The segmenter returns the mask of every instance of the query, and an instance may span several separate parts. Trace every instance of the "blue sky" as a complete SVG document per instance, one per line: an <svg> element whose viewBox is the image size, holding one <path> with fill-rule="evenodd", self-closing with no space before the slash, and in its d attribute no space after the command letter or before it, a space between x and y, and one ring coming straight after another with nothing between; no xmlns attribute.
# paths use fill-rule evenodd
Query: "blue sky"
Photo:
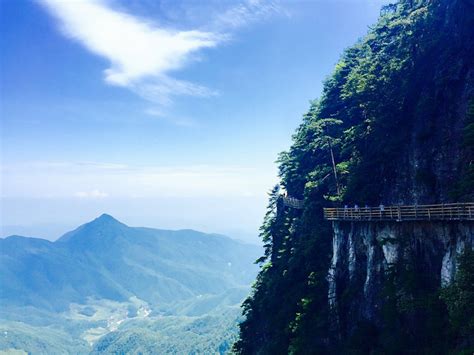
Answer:
<svg viewBox="0 0 474 355"><path fill-rule="evenodd" d="M381 6L388 1L372 0L263 1L257 0L228 1L150 0L137 1L99 0L66 1L52 0L2 0L0 4L1 88L1 236L17 233L54 239L68 229L106 212L129 224L178 229L189 228L229 234L242 239L255 240L266 205L266 193L277 181L275 160L279 152L289 147L292 134L312 100L320 95L324 78L330 74L342 51L364 35L377 18Z"/></svg>

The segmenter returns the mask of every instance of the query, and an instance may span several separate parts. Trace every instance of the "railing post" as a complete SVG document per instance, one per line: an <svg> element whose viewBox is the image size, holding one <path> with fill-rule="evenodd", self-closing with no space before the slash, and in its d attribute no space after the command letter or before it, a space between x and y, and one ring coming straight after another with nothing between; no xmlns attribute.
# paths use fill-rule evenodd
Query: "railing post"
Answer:
<svg viewBox="0 0 474 355"><path fill-rule="evenodd" d="M397 207L398 216L398 220L400 221L402 220L401 213L401 209L399 204Z"/></svg>

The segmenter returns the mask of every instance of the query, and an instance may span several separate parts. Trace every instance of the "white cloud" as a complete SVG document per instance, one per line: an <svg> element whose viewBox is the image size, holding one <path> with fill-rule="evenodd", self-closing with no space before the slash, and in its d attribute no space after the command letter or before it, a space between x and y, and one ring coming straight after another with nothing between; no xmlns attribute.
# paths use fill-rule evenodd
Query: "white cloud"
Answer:
<svg viewBox="0 0 474 355"><path fill-rule="evenodd" d="M215 33L195 30L185 31L179 31L161 27L157 24L113 9L101 0L64 1L60 0L39 0L59 20L64 34L76 40L92 52L109 60L111 66L104 71L106 82L113 85L126 87L147 99L163 105L169 104L173 95L211 96L216 93L203 86L169 77L169 72L182 68L192 59L192 55L201 49L215 46L226 37Z"/></svg>
<svg viewBox="0 0 474 355"><path fill-rule="evenodd" d="M236 5L230 8L221 14L218 15L216 21L216 26L223 28L235 28L242 27L269 17L274 14L283 14L289 17L289 15L276 1L256 0L247 0Z"/></svg>
<svg viewBox="0 0 474 355"><path fill-rule="evenodd" d="M87 191L83 191L77 192L73 195L80 198L104 198L109 196L108 194L97 189L93 189L95 190Z"/></svg>
<svg viewBox="0 0 474 355"><path fill-rule="evenodd" d="M194 23L194 27L208 29L177 30L163 25L156 20L152 21L112 8L108 0L37 0L47 8L58 20L64 34L80 43L91 52L108 60L111 66L104 70L104 79L109 84L127 88L143 98L162 106L169 105L172 101L173 96L184 95L203 97L215 96L219 93L202 85L171 77L171 73L183 68L196 58L197 53L206 48L211 48L230 38L229 32L236 29L267 18L274 14L289 14L273 0L241 0L234 2L208 1L200 2L190 1L182 3L172 1L173 12L182 7L175 19L176 25L180 27L190 17L199 16L201 20L199 24ZM153 3L134 4L139 7L165 10L168 6L162 3L157 4Z"/></svg>

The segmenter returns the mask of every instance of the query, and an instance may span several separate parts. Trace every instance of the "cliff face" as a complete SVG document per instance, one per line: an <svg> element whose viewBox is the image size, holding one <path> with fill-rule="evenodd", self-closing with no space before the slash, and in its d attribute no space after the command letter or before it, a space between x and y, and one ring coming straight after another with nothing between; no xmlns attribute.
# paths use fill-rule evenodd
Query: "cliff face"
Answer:
<svg viewBox="0 0 474 355"><path fill-rule="evenodd" d="M438 203L460 198L463 193L457 195L454 188L461 177L466 175L474 159L474 153L466 145L463 139L470 104L474 97L474 45L474 24L473 17L474 7L468 7L461 1L451 1L447 9L438 20L439 31L449 37L449 47L434 45L419 56L414 75L410 78L411 82L410 90L406 92L403 111L396 114L403 116L398 119L404 131L400 136L403 142L392 156L387 158L396 161L392 177L386 177L380 197L393 203ZM471 13L461 13L466 10L470 9Z"/></svg>
<svg viewBox="0 0 474 355"><path fill-rule="evenodd" d="M359 222L333 222L334 237L333 242L333 254L328 275L329 288L328 293L329 304L334 311L333 319L342 334L350 334L360 322L367 321L379 326L383 325L381 314L385 299L384 290L390 268L401 267L416 272L422 281L418 286L433 290L451 283L455 276L457 256L466 248L474 248L474 222L377 222L373 223ZM344 306L338 303L344 296L344 291L351 289L351 300L343 300Z"/></svg>
<svg viewBox="0 0 474 355"><path fill-rule="evenodd" d="M418 0L418 7L408 13L402 21L413 21L413 26L405 29L408 38L400 40L398 52L383 53L387 56L392 55L395 62L402 61L404 65L391 71L391 78L377 88L366 90L365 102L359 103L364 107L376 107L358 112L356 117L365 116L375 124L357 123L359 136L352 142L357 148L359 154L357 164L347 178L347 199L376 205L383 201L387 204L414 204L447 202L461 199L474 200L472 184L467 190L464 183L472 178L474 163L474 152L471 144L466 143L467 126L473 121L471 107L474 97L474 5L468 0L439 0L431 2ZM377 65L397 67L385 57ZM347 110L343 109L337 116ZM379 36L386 35L381 31ZM362 173L370 173L371 177ZM367 131L368 125L372 131ZM372 49L376 46L369 44Z"/></svg>
<svg viewBox="0 0 474 355"><path fill-rule="evenodd" d="M456 185L462 176L466 174L474 158L472 151L466 148L462 138L466 123L466 116L470 102L474 96L474 52L457 59L455 67L451 67L451 73L441 67L447 66L456 59L451 57L450 62L440 63L427 74L426 69L419 75L424 75L423 81L418 83L418 92L415 96L419 101L411 105L404 113L407 118L402 124L405 130L403 148L391 157L386 157L396 161L393 177L384 179L384 184L379 198L396 203L414 204L447 202L457 199L463 194L453 193ZM445 76L443 80L437 86L431 78L439 78ZM433 57L439 57L437 53Z"/></svg>
<svg viewBox="0 0 474 355"><path fill-rule="evenodd" d="M327 222L322 217L323 207L358 204L370 206L474 201L474 2L470 0L399 0L396 4L385 7L377 24L373 26L367 36L345 52L327 81L320 99L314 101L293 137L293 146L279 157L281 182L290 196L303 200L303 209L277 208L277 190L272 195L261 231L266 251L259 261L262 267L252 294L244 304L245 319L235 351L248 354L313 353L439 353L474 348L474 282L466 281L474 272L467 266L460 282L457 271L462 252L474 248L474 222ZM457 291L446 294L453 284ZM459 311L461 303L468 311Z"/></svg>

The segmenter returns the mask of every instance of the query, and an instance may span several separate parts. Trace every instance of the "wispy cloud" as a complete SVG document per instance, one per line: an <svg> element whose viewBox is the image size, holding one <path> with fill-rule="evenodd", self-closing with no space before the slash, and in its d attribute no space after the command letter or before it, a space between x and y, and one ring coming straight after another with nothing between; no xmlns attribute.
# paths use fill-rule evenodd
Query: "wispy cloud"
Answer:
<svg viewBox="0 0 474 355"><path fill-rule="evenodd" d="M231 37L230 33L237 28L248 25L258 20L266 18L275 13L283 13L282 9L274 0L238 0L234 2L211 2L209 6L204 2L175 3L177 8L182 7L180 22L186 22L186 17L198 13L204 19L191 30L176 30L168 21L166 26L156 20L152 21L129 13L124 10L127 6L112 8L113 2L104 0L86 0L76 1L54 0L37 0L47 8L57 19L64 34L80 43L91 52L108 60L111 66L104 70L104 78L107 83L129 89L143 98L162 107L172 103L173 97L183 95L202 97L216 96L218 92L203 85L174 78L171 74L197 59L198 53L204 49L215 47ZM181 27L181 23L176 23L176 27Z"/></svg>
<svg viewBox="0 0 474 355"><path fill-rule="evenodd" d="M64 1L58 0L39 0L60 22L63 33L69 37L79 42L92 52L109 60L111 66L104 71L105 79L109 84L128 88L145 98L163 105L170 103L171 97L177 95L209 96L215 94L212 90L200 85L181 80L174 79L169 76L170 72L182 68L191 60L193 54L205 48L213 47L223 40L224 36L215 33L196 30L180 31L161 27L157 24L113 9L100 0Z"/></svg>
<svg viewBox="0 0 474 355"><path fill-rule="evenodd" d="M283 9L276 1L258 0L248 0L237 4L217 16L215 22L216 26L222 28L237 28L249 25L249 24L266 19L275 14L284 14L288 16L288 12Z"/></svg>

